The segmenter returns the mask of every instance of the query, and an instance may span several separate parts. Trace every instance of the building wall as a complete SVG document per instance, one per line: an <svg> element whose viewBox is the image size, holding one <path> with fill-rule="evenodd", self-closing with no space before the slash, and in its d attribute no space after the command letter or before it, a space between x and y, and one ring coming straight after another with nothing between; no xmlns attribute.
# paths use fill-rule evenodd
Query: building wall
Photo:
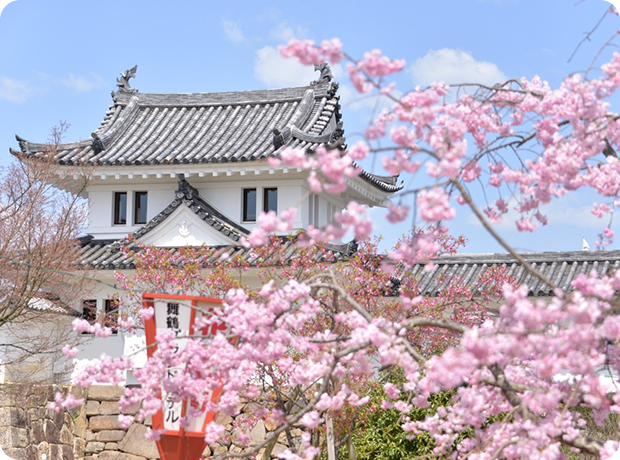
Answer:
<svg viewBox="0 0 620 460"><path fill-rule="evenodd" d="M80 340L72 329L71 322L74 318L65 314L59 314L49 311L27 311L22 313L18 320L0 325L0 383L13 382L50 382L55 383L66 382L70 377L73 365L65 359L61 349L65 344L77 345Z"/></svg>
<svg viewBox="0 0 620 460"><path fill-rule="evenodd" d="M294 223L294 230L307 228L311 224L315 226L323 226L330 222L333 213L343 209L346 203L343 198L325 194L316 195L311 192L304 180L274 179L269 178L269 174L264 174L265 179L251 179L242 181L218 182L210 183L206 181L190 180L190 184L196 188L204 199L229 218L251 230L256 226L256 222L243 222L242 215L243 199L243 188L257 188L257 210L262 211L263 189L278 187L278 213L291 208L298 208ZM89 188L88 196L89 202L89 224L85 232L92 235L97 239L119 239L139 229L141 225L133 225L133 194L137 191L148 191L147 221L153 218L174 200L174 193L179 185L175 182L146 184L129 182L109 185L95 185ZM127 192L127 225L113 225L113 202L114 192ZM311 199L316 202L310 204Z"/></svg>

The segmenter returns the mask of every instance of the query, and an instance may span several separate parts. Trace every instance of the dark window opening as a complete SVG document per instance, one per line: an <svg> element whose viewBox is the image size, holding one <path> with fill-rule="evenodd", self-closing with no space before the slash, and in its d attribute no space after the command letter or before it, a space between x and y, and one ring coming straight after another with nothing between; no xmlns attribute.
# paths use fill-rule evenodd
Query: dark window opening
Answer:
<svg viewBox="0 0 620 460"><path fill-rule="evenodd" d="M83 311L82 309L82 318L92 323L96 320L97 310L97 301L93 299L89 299L82 302Z"/></svg>
<svg viewBox="0 0 620 460"><path fill-rule="evenodd" d="M147 220L147 204L148 192L135 192L134 197L134 224L145 224Z"/></svg>
<svg viewBox="0 0 620 460"><path fill-rule="evenodd" d="M127 222L127 192L114 192L114 225L125 225Z"/></svg>
<svg viewBox="0 0 620 460"><path fill-rule="evenodd" d="M111 328L114 335L118 333L119 304L117 299L106 299L104 309L105 316L103 320L103 325Z"/></svg>
<svg viewBox="0 0 620 460"><path fill-rule="evenodd" d="M276 214L278 210L277 207L277 188L265 188L263 194L263 208L264 212L274 211Z"/></svg>
<svg viewBox="0 0 620 460"><path fill-rule="evenodd" d="M82 300L82 319L86 320L92 324L96 321L97 317L97 301L94 299L87 300ZM82 334L88 334L88 332L82 332Z"/></svg>
<svg viewBox="0 0 620 460"><path fill-rule="evenodd" d="M257 189L243 189L243 221L256 221L257 207Z"/></svg>

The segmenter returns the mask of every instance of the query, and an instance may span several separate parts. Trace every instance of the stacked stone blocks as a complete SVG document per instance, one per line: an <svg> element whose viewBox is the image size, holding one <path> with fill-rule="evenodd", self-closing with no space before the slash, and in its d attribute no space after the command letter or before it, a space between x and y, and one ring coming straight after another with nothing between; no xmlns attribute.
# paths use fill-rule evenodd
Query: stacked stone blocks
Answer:
<svg viewBox="0 0 620 460"><path fill-rule="evenodd" d="M118 401L123 392L123 387L98 385L87 389L70 388L47 385L36 386L28 385L0 385L0 445L8 456L16 460L41 460L46 453L48 460L160 460L155 442L146 439L145 434L150 421L135 423L127 429L121 428L118 422ZM218 443L206 448L203 457L209 457L227 452L240 453L248 448L235 442L235 430L243 430L250 438L250 447L263 442L268 433L276 428L275 424L252 419L251 414L258 406L255 402L241 404L238 408L237 424L230 415L221 414L216 417L216 421L225 426L229 436ZM77 398L84 398L85 402L82 406L70 411L56 412L48 408L57 391L72 391ZM271 453L271 458L287 449L286 436L282 432ZM293 437L296 443L301 435L300 430L293 430ZM130 415L137 413L137 408ZM263 460L259 453L258 460Z"/></svg>

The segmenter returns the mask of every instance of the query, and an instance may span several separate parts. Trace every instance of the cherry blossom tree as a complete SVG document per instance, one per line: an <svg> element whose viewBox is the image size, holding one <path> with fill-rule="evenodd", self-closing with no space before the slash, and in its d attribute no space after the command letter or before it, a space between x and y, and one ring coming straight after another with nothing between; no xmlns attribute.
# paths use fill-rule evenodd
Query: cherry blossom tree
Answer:
<svg viewBox="0 0 620 460"><path fill-rule="evenodd" d="M66 181L60 177L58 166L49 158L17 160L1 171L0 184L0 325L2 361L4 365L36 355L53 359L55 350L69 339L72 331L59 325L52 333L39 331L33 326L41 315L46 315L48 320L70 312L69 303L79 299L86 286L82 278L72 274L79 259L80 248L78 238L85 222L86 214L80 194L84 192L89 176L88 169L76 168L68 173L72 178L75 173L76 180ZM54 155L55 147L68 127L65 122L52 130L48 149L50 157Z"/></svg>
<svg viewBox="0 0 620 460"><path fill-rule="evenodd" d="M366 139L345 152L320 149L311 154L288 149L275 161L308 170L311 190L338 193L345 187L345 178L360 173L356 163L377 154L388 173L416 174L426 186L402 192L415 195L415 210L397 203L390 206L386 218L391 223L412 217L430 228L401 240L385 257L369 257L362 263L325 266L312 256L283 266L258 292L248 292L231 281L222 306L209 321L225 321L240 341L234 346L221 335L208 342L190 340L184 350L174 353L173 334L159 334L157 354L137 376L142 386L127 390L122 407L141 402L140 420L159 408L157 397L161 385L181 399L193 399L213 410L232 414L242 398L253 399L272 392L276 397L258 413L279 425L266 439L267 444L295 425L305 428L299 447L280 454L283 459L313 459L319 451L311 433L338 411L369 404L366 382L376 378L378 369L395 369L403 378L383 385L387 397L382 406L400 411L403 431L413 436L423 432L434 439L434 456L475 460L536 458L564 459L570 451L608 458L617 449L617 442L598 442L583 435L584 418L574 408L589 409L598 423L620 410L620 393L610 393L600 380L601 373L619 375L620 306L616 292L620 287L620 273L578 275L569 290L563 290L536 270L504 240L493 225L515 210L517 230L530 233L548 222L543 206L563 195L587 188L597 191L601 201L592 205L595 215L609 215L620 204L619 117L609 102L620 84L620 54L612 54L598 72L570 75L555 89L540 78L512 80L492 86L472 85L450 87L442 83L399 92L390 81L406 64L373 50L358 60L345 54L338 39L318 43L292 40L280 52L305 64L345 62L350 81L359 93L376 93L391 101L366 130ZM384 281L420 263L432 271L432 260L443 248L441 227L467 206L492 236L532 275L554 290L554 297L547 302L529 299L527 290L500 273L490 275L499 282L487 296L502 297L501 306L490 315L483 301L474 303L466 287L446 299L424 299L412 285L401 286L396 304L386 306ZM351 232L360 244L370 240L373 225L364 207L352 201L326 228L309 228L296 243L313 252ZM268 234L290 230L293 215L263 215L246 243L259 258L262 250L276 255ZM131 359L105 359L77 384L86 386L96 379L119 382ZM422 421L410 419L412 407L425 408L436 393L451 392L452 398ZM225 381L224 392L218 404L204 400L204 390ZM211 444L224 434L224 427L209 423L205 439ZM479 201L471 189L480 182L493 199ZM601 247L613 241L613 231L608 226L601 231ZM179 272L176 286L203 281ZM171 379L164 370L182 365L183 369ZM255 455L260 446L227 456ZM58 406L70 407L78 401L58 398ZM430 332L450 339L433 344ZM374 277L363 277L363 269L370 270ZM76 328L92 327L76 320ZM131 417L121 416L122 422L131 423ZM141 310L142 318L153 313Z"/></svg>

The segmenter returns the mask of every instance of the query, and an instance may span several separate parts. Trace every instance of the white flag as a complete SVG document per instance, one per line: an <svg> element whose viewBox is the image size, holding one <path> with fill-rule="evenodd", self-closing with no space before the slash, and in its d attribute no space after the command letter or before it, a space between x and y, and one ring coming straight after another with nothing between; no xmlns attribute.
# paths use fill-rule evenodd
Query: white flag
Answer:
<svg viewBox="0 0 620 460"><path fill-rule="evenodd" d="M585 251L590 251L590 246L586 239L583 236L582 239L582 250Z"/></svg>

